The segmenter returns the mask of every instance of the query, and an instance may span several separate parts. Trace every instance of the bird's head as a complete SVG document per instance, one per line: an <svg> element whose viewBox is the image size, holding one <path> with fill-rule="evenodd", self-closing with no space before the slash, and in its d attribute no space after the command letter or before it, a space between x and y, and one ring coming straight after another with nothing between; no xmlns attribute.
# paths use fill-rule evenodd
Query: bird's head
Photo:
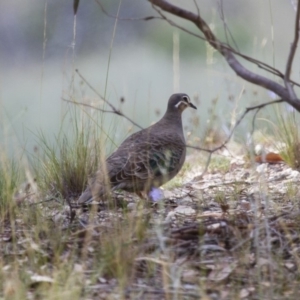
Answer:
<svg viewBox="0 0 300 300"><path fill-rule="evenodd" d="M171 112L178 112L182 113L187 107L191 107L195 109L197 109L195 105L191 102L189 97L187 94L183 93L176 93L178 94L174 94L169 98L168 107L168 111Z"/></svg>

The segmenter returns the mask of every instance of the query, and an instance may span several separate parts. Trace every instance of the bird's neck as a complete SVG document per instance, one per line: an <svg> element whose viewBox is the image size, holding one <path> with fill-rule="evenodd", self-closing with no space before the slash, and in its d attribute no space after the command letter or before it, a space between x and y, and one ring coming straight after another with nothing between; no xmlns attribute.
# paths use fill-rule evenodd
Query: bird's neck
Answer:
<svg viewBox="0 0 300 300"><path fill-rule="evenodd" d="M180 132L183 134L183 130L181 114L180 112L166 112L165 114L159 122L160 124L161 122L161 126L171 127Z"/></svg>

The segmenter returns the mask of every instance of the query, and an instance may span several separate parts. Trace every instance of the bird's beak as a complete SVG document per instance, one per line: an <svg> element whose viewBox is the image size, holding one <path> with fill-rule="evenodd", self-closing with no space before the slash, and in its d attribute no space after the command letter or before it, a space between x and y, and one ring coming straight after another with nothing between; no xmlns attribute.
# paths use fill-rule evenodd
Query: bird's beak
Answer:
<svg viewBox="0 0 300 300"><path fill-rule="evenodd" d="M197 109L197 107L193 104L190 102L189 101L189 106L195 109Z"/></svg>

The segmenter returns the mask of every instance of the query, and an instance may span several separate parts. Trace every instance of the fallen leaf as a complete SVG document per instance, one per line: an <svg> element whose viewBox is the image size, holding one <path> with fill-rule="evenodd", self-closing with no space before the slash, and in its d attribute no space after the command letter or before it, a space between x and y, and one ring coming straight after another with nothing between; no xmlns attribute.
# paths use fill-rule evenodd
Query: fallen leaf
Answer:
<svg viewBox="0 0 300 300"><path fill-rule="evenodd" d="M190 283L194 284L199 283L199 281L200 275L198 271L191 269L187 270L184 270L181 277L182 281L186 283Z"/></svg>
<svg viewBox="0 0 300 300"><path fill-rule="evenodd" d="M249 290L246 288L245 288L241 290L239 294L240 298L242 299L248 297L250 294Z"/></svg>
<svg viewBox="0 0 300 300"><path fill-rule="evenodd" d="M234 262L230 264L221 265L217 265L215 269L209 274L208 279L214 281L218 282L223 280L227 278L237 266L237 262Z"/></svg>

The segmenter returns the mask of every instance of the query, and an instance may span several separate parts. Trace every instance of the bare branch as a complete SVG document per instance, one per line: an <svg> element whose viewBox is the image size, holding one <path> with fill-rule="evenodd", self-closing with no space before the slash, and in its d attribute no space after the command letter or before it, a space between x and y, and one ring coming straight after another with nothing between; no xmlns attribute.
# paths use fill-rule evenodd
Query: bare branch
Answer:
<svg viewBox="0 0 300 300"><path fill-rule="evenodd" d="M296 95L290 83L290 78L292 66L297 47L299 38L299 31L300 11L300 1L298 1L296 15L295 21L294 38L290 51L287 62L285 75L284 80L286 88L287 88L290 95L290 97L296 98Z"/></svg>
<svg viewBox="0 0 300 300"><path fill-rule="evenodd" d="M246 108L244 112L236 122L225 141L220 145L219 146L214 148L215 149L207 149L189 145L186 145L186 147L198 150L204 151L210 153L216 152L216 151L221 149L228 143L232 136L235 130L239 125L247 114L249 112L253 110L259 110L265 107L266 106L278 103L286 102L282 99L278 99L273 101L272 101L253 106Z"/></svg>
<svg viewBox="0 0 300 300"><path fill-rule="evenodd" d="M223 46L233 53L250 62L255 64L260 68L272 74L277 76L282 79L284 79L284 74L275 68L263 62L249 56L243 54L228 45L223 43ZM195 33L179 25L173 21L167 18L157 7L153 6L153 7L161 17L161 19L165 20L167 22L172 26L177 28L189 34L202 40L206 41L206 38ZM291 82L295 85L296 85L300 87L300 84L296 82L292 81Z"/></svg>
<svg viewBox="0 0 300 300"><path fill-rule="evenodd" d="M249 56L243 54L239 52L238 48L231 33L228 29L228 27L225 20L223 11L221 11L221 18L224 24L226 32L228 31L231 38L236 48L236 49L232 48L229 44L223 43L223 47L235 54L252 63L256 64L259 68L279 77L279 78L284 79L284 74L277 69L263 62ZM205 41L207 40L206 37L197 34L177 24L173 21L167 18L158 8L153 5L152 6L157 12L161 17L151 16L139 18L121 18L117 16L112 15L107 12L100 0L95 0L100 7L103 13L109 17L124 21L139 21L143 20L145 21L155 19L162 19L168 22L172 26L177 28L189 34ZM200 17L200 10L197 1L193 0L195 5L197 9L198 14ZM290 80L291 83L295 85L300 87L300 84L294 81Z"/></svg>
<svg viewBox="0 0 300 300"><path fill-rule="evenodd" d="M198 16L200 16L200 10L198 5L197 0L193 0L193 1L195 5L197 10Z"/></svg>
<svg viewBox="0 0 300 300"><path fill-rule="evenodd" d="M252 121L252 125L251 136L253 136L255 128L255 123L258 112L264 107L260 107L258 108L257 108L253 116Z"/></svg>
<svg viewBox="0 0 300 300"><path fill-rule="evenodd" d="M212 47L219 51L221 55L225 58L230 67L234 70L236 74L247 81L272 91L283 99L295 108L300 113L300 100L295 97L291 97L286 87L279 84L278 83L258 74L256 74L251 71L247 69L238 61L234 55L232 49L229 50L227 45L218 40L211 30L206 22L199 16L191 12L179 7L172 4L165 0L148 0L149 2L165 11L174 15L192 22L198 27Z"/></svg>
<svg viewBox="0 0 300 300"><path fill-rule="evenodd" d="M197 179L198 179L202 178L207 171L210 163L211 161L212 156L213 152L210 152L208 156L208 158L206 162L205 166L201 174L199 175L197 175Z"/></svg>
<svg viewBox="0 0 300 300"><path fill-rule="evenodd" d="M158 8L153 5L153 9L161 16L161 19L165 20L167 22L172 26L177 28L187 33L204 41L206 41L206 38L203 36L201 36L181 26L177 24L173 21L167 18Z"/></svg>
<svg viewBox="0 0 300 300"><path fill-rule="evenodd" d="M227 24L225 17L223 4L223 0L219 0L219 10L220 18L222 21L224 26L224 30L226 39L228 45L230 45L228 37L228 33L229 34L232 41L237 51L240 52L237 44Z"/></svg>
<svg viewBox="0 0 300 300"><path fill-rule="evenodd" d="M85 78L79 71L77 68L76 71L79 76L87 85L99 98L111 107L113 113L114 113L123 117L133 124L134 125L141 129L142 129L142 127L131 119L125 115L113 105L100 94ZM108 111L106 112L110 112L112 111ZM94 108L97 109L99 108Z"/></svg>
<svg viewBox="0 0 300 300"><path fill-rule="evenodd" d="M106 10L101 2L102 1L96 0L94 1L99 5L102 12L107 16L111 18L112 18L125 21L146 21L154 19L155 19L159 18L154 16L150 16L139 18L121 18L117 16L109 14Z"/></svg>
<svg viewBox="0 0 300 300"><path fill-rule="evenodd" d="M111 113L123 116L122 114L118 113L114 112L116 111L111 111L96 107L92 105L87 104L82 102L78 102L70 100L63 98L62 99L63 101L73 104L87 107L100 111L104 113Z"/></svg>
<svg viewBox="0 0 300 300"><path fill-rule="evenodd" d="M252 133L253 135L254 128L254 124L257 114L260 110L266 106L278 103L281 103L285 101L282 99L278 99L273 101L268 102L258 105L246 108L244 112L237 121L233 127L227 138L220 146L216 147L213 149L207 149L199 147L188 145L185 146L188 148L192 148L192 149L204 151L209 153L209 155L205 165L204 169L200 175L196 178L201 178L206 172L210 163L211 159L213 153L223 148L228 143L232 136L235 130L239 125L247 114L249 112L253 110L256 110L252 120Z"/></svg>

